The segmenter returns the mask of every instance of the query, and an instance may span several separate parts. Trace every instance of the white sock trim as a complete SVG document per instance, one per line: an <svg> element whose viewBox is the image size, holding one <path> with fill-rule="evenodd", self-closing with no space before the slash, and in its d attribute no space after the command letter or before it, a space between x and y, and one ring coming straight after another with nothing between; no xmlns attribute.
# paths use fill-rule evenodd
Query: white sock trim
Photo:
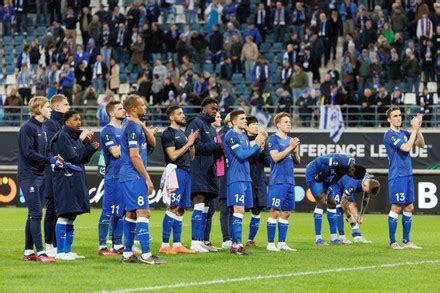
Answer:
<svg viewBox="0 0 440 293"><path fill-rule="evenodd" d="M357 224L353 226L352 225L352 230L356 230L355 229L359 230L360 229L358 224Z"/></svg>
<svg viewBox="0 0 440 293"><path fill-rule="evenodd" d="M315 208L314 211L314 213L321 214L322 216L323 213L323 209L317 208Z"/></svg>
<svg viewBox="0 0 440 293"><path fill-rule="evenodd" d="M336 214L336 209L331 209L327 208L327 213L332 213Z"/></svg>
<svg viewBox="0 0 440 293"><path fill-rule="evenodd" d="M260 214L256 215L252 214L252 218L260 219L261 218Z"/></svg>
<svg viewBox="0 0 440 293"><path fill-rule="evenodd" d="M127 217L123 220L131 223L136 223L136 219L127 218Z"/></svg>
<svg viewBox="0 0 440 293"><path fill-rule="evenodd" d="M169 243L162 243L161 247L169 247L170 246Z"/></svg>
<svg viewBox="0 0 440 293"><path fill-rule="evenodd" d="M27 256L34 254L34 250L24 250L24 255Z"/></svg>
<svg viewBox="0 0 440 293"><path fill-rule="evenodd" d="M289 224L289 221L286 219L279 218L278 223L287 224Z"/></svg>
<svg viewBox="0 0 440 293"><path fill-rule="evenodd" d="M273 217L268 217L267 223L268 222L269 223L276 224L277 223L277 219L271 218Z"/></svg>
<svg viewBox="0 0 440 293"><path fill-rule="evenodd" d="M200 204L195 204L194 207L194 212L195 210L202 211L203 213L205 204L203 203L198 203Z"/></svg>
<svg viewBox="0 0 440 293"><path fill-rule="evenodd" d="M133 256L133 252L129 251L131 252L123 252L123 257L125 258L129 258L132 254Z"/></svg>
<svg viewBox="0 0 440 293"><path fill-rule="evenodd" d="M389 212L389 217L396 219L398 219L398 214L392 211Z"/></svg>
<svg viewBox="0 0 440 293"><path fill-rule="evenodd" d="M149 219L145 217L138 217L136 221L138 223L149 223Z"/></svg>
<svg viewBox="0 0 440 293"><path fill-rule="evenodd" d="M179 221L180 222L184 221L183 220L183 216L179 216L175 215L175 220Z"/></svg>
<svg viewBox="0 0 440 293"><path fill-rule="evenodd" d="M173 247L178 247L182 246L182 243L180 242L174 242L173 245Z"/></svg>
<svg viewBox="0 0 440 293"><path fill-rule="evenodd" d="M412 217L412 212L409 212L403 211L403 215L407 217Z"/></svg>
<svg viewBox="0 0 440 293"><path fill-rule="evenodd" d="M209 206L204 206L203 213L208 213L209 210Z"/></svg>
<svg viewBox="0 0 440 293"><path fill-rule="evenodd" d="M166 211L166 215L171 218L175 220L176 220L177 215L170 211Z"/></svg>
<svg viewBox="0 0 440 293"><path fill-rule="evenodd" d="M233 213L233 217L244 219L243 218L244 215L240 213Z"/></svg>
<svg viewBox="0 0 440 293"><path fill-rule="evenodd" d="M66 218L59 217L61 218L58 218L56 223L58 224L67 225L68 221L68 219Z"/></svg>

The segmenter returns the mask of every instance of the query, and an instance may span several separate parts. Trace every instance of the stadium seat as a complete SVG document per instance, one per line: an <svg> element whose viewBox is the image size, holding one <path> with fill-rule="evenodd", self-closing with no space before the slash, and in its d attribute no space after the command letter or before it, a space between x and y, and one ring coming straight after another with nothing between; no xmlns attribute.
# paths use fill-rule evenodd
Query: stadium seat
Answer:
<svg viewBox="0 0 440 293"><path fill-rule="evenodd" d="M5 55L5 64L6 66L10 65L14 65L14 60L13 56L8 54L9 55Z"/></svg>
<svg viewBox="0 0 440 293"><path fill-rule="evenodd" d="M23 36L19 35L17 36L15 36L15 43L16 47L18 45L23 45Z"/></svg>
<svg viewBox="0 0 440 293"><path fill-rule="evenodd" d="M214 72L212 63L206 63L208 64L204 64L204 70L209 72L211 74L215 73Z"/></svg>
<svg viewBox="0 0 440 293"><path fill-rule="evenodd" d="M14 66L10 64L11 65L7 65L6 68L6 73L7 75L11 75L15 74L15 70Z"/></svg>
<svg viewBox="0 0 440 293"><path fill-rule="evenodd" d="M275 53L283 52L284 50L284 48L283 43L273 43L272 48L271 46L271 51Z"/></svg>
<svg viewBox="0 0 440 293"><path fill-rule="evenodd" d="M244 85L242 84L238 84L235 88L235 95L239 96L244 94L246 93L246 89Z"/></svg>
<svg viewBox="0 0 440 293"><path fill-rule="evenodd" d="M122 72L126 72L126 68L125 63L118 63L119 68L119 72L122 73Z"/></svg>
<svg viewBox="0 0 440 293"><path fill-rule="evenodd" d="M137 79L138 75L135 71L134 73L131 73L130 76L130 83L132 84L137 83Z"/></svg>
<svg viewBox="0 0 440 293"><path fill-rule="evenodd" d="M127 73L131 73L133 69L133 64L132 63L128 63L127 68L126 66L126 71Z"/></svg>
<svg viewBox="0 0 440 293"><path fill-rule="evenodd" d="M6 53L4 54L12 54L13 50L13 48L12 44L8 44L10 45L4 45L4 50L2 50Z"/></svg>
<svg viewBox="0 0 440 293"><path fill-rule="evenodd" d="M262 53L269 52L270 50L270 43L266 42L264 43L262 43L260 49L260 50Z"/></svg>
<svg viewBox="0 0 440 293"><path fill-rule="evenodd" d="M427 87L429 91L429 92L434 93L438 92L437 91L437 82L429 82L427 83Z"/></svg>
<svg viewBox="0 0 440 293"><path fill-rule="evenodd" d="M45 35L46 33L46 27L44 26L38 26L37 29L37 36L40 37Z"/></svg>
<svg viewBox="0 0 440 293"><path fill-rule="evenodd" d="M416 105L416 94L414 93L406 93L404 96L404 104L407 105Z"/></svg>
<svg viewBox="0 0 440 293"><path fill-rule="evenodd" d="M6 46L12 46L12 37L10 36L4 36L3 39L3 45Z"/></svg>
<svg viewBox="0 0 440 293"><path fill-rule="evenodd" d="M27 43L30 44L33 40L34 42L34 38L35 39L33 35L28 35L27 38Z"/></svg>
<svg viewBox="0 0 440 293"><path fill-rule="evenodd" d="M241 83L243 81L243 77L242 74L238 73L234 73L232 76L231 81L233 83Z"/></svg>
<svg viewBox="0 0 440 293"><path fill-rule="evenodd" d="M128 78L126 73L120 73L120 82L122 83L126 83L128 82Z"/></svg>

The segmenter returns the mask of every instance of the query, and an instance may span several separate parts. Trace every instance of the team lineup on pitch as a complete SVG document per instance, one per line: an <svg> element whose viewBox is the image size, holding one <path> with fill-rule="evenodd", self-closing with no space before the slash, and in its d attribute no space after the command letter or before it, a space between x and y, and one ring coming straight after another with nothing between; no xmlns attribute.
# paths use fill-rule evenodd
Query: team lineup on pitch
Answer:
<svg viewBox="0 0 440 293"><path fill-rule="evenodd" d="M225 249L236 255L249 255L258 245L255 239L260 228L262 210L268 211L267 228L266 253L296 252L297 248L288 245L289 219L295 207L295 167L302 163L297 149L301 142L297 137L289 137L292 127L290 115L282 112L275 115L272 122L277 132L270 135L259 127L259 121L241 110L231 111L222 122L216 99L207 98L202 102L200 114L187 122L182 107L172 106L166 111L170 124L161 134L165 166L160 187L166 192L167 208L162 219L162 243L158 252L163 255L214 253ZM106 257L122 256L122 263L164 264L168 262L152 254L148 195L155 189L147 168L148 156L155 149L157 128L148 127L141 119L146 113L145 99L136 95L129 95L124 102L111 102L105 107L111 122L102 129L99 142L94 140L92 130L81 130L81 115L71 109L64 95L55 95L50 102L45 97L34 97L29 103L30 118L19 130L18 180L25 197L29 212L25 232L25 247L23 260L51 263L57 260L70 261L86 258L72 251L77 216L90 212L90 202L84 165L101 146L105 164L103 206L98 225L98 256ZM360 228L369 203L380 191L380 184L363 166L356 164L355 157L340 152L317 157L306 166L305 176L307 185L316 202L313 217L316 246L346 246L354 243L371 244L362 234ZM425 143L421 128L423 116L419 114L411 120L411 131L401 129L402 117L399 106L390 106L386 114L390 127L383 137L389 162L388 185L391 208L388 216L389 246L392 250L423 249L410 240L414 197L414 186L410 152L414 146L423 148ZM220 211L221 247L214 246L210 240L213 216L216 206ZM184 213L192 206L190 247L183 245L182 236ZM46 250L43 245L41 233L42 198L46 199L45 227L44 231ZM402 215L403 241L400 245L395 236L400 212ZM322 236L323 216L326 212L330 233L330 242ZM243 240L244 215L247 210L251 214L248 236ZM344 226L346 220L351 228L352 241L345 235ZM111 247L106 246L110 229ZM266 176L264 167L270 167L270 175ZM356 203L356 196L361 197L359 208Z"/></svg>

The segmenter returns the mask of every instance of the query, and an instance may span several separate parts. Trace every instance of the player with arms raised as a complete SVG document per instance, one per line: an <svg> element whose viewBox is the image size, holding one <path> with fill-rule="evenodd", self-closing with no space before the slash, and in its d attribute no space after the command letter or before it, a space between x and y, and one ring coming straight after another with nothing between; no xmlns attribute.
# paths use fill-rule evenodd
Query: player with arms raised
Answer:
<svg viewBox="0 0 440 293"><path fill-rule="evenodd" d="M410 241L410 234L412 219L412 213L414 209L414 188L412 166L410 152L414 145L421 148L425 146L424 138L421 131L422 115L419 114L411 120L412 133L401 128L402 122L402 115L399 107L391 105L386 112L387 119L390 124L390 129L384 134L384 142L386 149L389 162L388 182L389 194L389 199L391 204L391 208L388 219L390 243L391 249L401 249L405 248L418 249L422 249ZM398 214L403 211L402 221L403 231L403 247L396 242L395 236L398 220Z"/></svg>

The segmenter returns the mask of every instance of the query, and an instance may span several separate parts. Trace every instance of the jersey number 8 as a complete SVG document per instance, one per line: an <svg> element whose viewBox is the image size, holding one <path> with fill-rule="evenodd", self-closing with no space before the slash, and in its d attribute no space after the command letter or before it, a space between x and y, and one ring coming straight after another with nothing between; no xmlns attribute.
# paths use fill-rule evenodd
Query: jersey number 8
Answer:
<svg viewBox="0 0 440 293"><path fill-rule="evenodd" d="M137 202L139 206L143 206L144 204L144 197L140 196L137 198Z"/></svg>

